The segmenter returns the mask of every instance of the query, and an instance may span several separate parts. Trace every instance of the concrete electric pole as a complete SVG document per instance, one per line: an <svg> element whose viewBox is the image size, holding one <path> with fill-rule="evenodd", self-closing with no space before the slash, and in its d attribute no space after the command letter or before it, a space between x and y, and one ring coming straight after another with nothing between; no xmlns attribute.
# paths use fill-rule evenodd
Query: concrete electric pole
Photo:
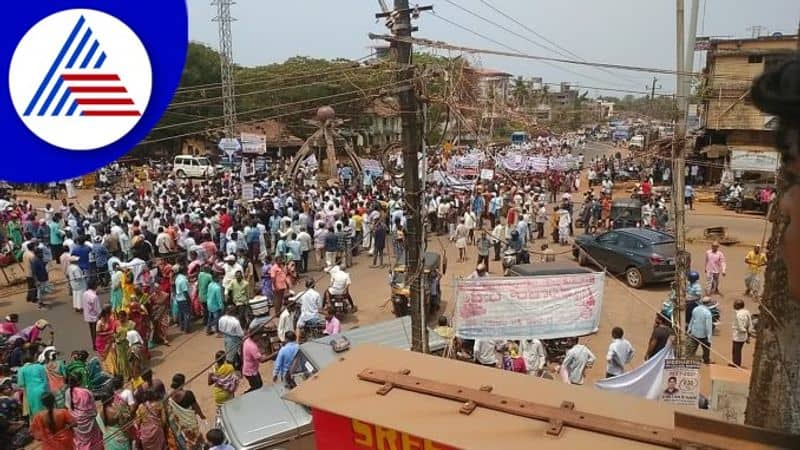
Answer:
<svg viewBox="0 0 800 450"><path fill-rule="evenodd" d="M233 3L233 0L214 0L212 4L217 6L217 16L212 20L218 23L221 78L225 138L234 138L236 125L236 110L234 92L233 61L233 49L231 28L231 24L233 20L230 13L230 8Z"/></svg>
<svg viewBox="0 0 800 450"><path fill-rule="evenodd" d="M416 95L414 83L415 74L412 62L412 42L403 39L410 38L414 29L411 24L412 14L415 18L422 11L432 10L432 6L409 8L409 0L394 0L394 11L378 13L376 18L389 18L388 24L397 40L393 43L396 60L400 69L397 73L397 82L406 82L398 87L402 124L403 162L404 170L405 208L407 215L405 240L406 244L406 272L409 285L411 302L412 336L412 351L428 353L427 329L424 317L425 304L422 297L421 285L422 275L422 251L424 240L424 231L421 199L423 190L419 172L419 154L422 150L421 121L421 107Z"/></svg>
<svg viewBox="0 0 800 450"><path fill-rule="evenodd" d="M676 63L677 119L674 133L672 150L673 164L673 193L672 197L675 223L676 259L676 314L673 314L673 325L676 329L676 353L680 358L684 355L682 315L686 305L687 274L690 269L690 255L686 250L685 215L684 193L685 187L685 169L687 122L690 75L693 69L693 56L696 31L699 0L692 0L692 5L689 32L689 43L685 46L684 13L684 0L676 0Z"/></svg>

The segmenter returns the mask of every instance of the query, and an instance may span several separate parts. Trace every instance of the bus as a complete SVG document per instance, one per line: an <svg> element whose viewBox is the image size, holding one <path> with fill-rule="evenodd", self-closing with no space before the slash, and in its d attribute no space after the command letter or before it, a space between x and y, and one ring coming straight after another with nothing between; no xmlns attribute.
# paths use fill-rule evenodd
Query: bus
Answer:
<svg viewBox="0 0 800 450"><path fill-rule="evenodd" d="M527 133L520 131L516 131L518 132L513 132L511 135L511 143L515 145L521 145L528 142L529 141L529 137Z"/></svg>

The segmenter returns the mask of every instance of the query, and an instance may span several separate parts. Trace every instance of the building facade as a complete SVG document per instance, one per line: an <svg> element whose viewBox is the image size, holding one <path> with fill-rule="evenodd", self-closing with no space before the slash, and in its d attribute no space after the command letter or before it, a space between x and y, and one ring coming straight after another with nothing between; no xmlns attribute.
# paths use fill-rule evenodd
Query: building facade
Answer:
<svg viewBox="0 0 800 450"><path fill-rule="evenodd" d="M702 101L701 122L704 132L700 151L710 159L723 160L736 173L740 175L745 172L774 172L778 162L778 154L774 147L775 137L776 117L760 112L751 101L750 86L757 76L789 59L796 53L798 36L776 34L757 38L712 40L708 43L707 58L700 89Z"/></svg>

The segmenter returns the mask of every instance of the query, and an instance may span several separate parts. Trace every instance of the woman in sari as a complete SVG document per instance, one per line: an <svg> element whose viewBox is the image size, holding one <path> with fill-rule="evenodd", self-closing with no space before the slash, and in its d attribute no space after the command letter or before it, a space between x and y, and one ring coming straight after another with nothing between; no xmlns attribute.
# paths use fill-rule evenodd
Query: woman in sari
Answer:
<svg viewBox="0 0 800 450"><path fill-rule="evenodd" d="M132 302L135 292L135 286L134 282L133 273L131 270L126 270L123 275L121 279L121 287L123 296L122 300L122 304L121 311L127 311L131 302Z"/></svg>
<svg viewBox="0 0 800 450"><path fill-rule="evenodd" d="M139 442L142 450L162 450L166 448L167 441L165 432L166 426L166 415L164 410L163 403L158 393L152 389L145 389L142 395L142 403L140 403L136 411L135 417L138 433Z"/></svg>
<svg viewBox="0 0 800 450"><path fill-rule="evenodd" d="M97 412L94 396L89 390L80 386L81 382L77 376L72 375L67 378L67 383L69 387L67 391L67 406L75 420L75 425L73 429L74 438L73 439L74 449L79 450L95 450L104 448L103 436L96 420Z"/></svg>
<svg viewBox="0 0 800 450"><path fill-rule="evenodd" d="M173 273L172 265L165 259L162 259L158 267L159 279L158 290L167 294L171 294Z"/></svg>
<svg viewBox="0 0 800 450"><path fill-rule="evenodd" d="M104 369L108 372L113 374L115 369L114 364L114 359L111 355L114 341L114 336L116 329L116 322L113 318L111 306L105 306L101 311L96 326L96 333L95 344L96 350L100 359L103 363Z"/></svg>
<svg viewBox="0 0 800 450"><path fill-rule="evenodd" d="M233 365L226 361L226 355L225 351L221 350L215 354L215 364L208 375L208 385L212 387L213 397L217 411L226 402L233 398L239 382L239 378L236 375Z"/></svg>
<svg viewBox="0 0 800 450"><path fill-rule="evenodd" d="M113 396L103 402L101 413L101 426L103 433L105 445L105 450L131 450L131 438L132 434L127 426L132 419L132 414L130 406L126 400L122 398L118 392L115 392Z"/></svg>
<svg viewBox="0 0 800 450"><path fill-rule="evenodd" d="M90 378L87 365L88 353L84 350L80 350L71 352L71 357L72 361L65 366L65 377L67 380L72 376L77 377L81 386L88 387Z"/></svg>
<svg viewBox="0 0 800 450"><path fill-rule="evenodd" d="M139 288L137 288L137 295L135 300L130 306L129 318L134 323L134 327L142 340L146 343L150 335L150 322L148 313L146 308L139 302L144 296ZM147 345L144 346L145 355L149 358L149 354L147 354Z"/></svg>
<svg viewBox="0 0 800 450"><path fill-rule="evenodd" d="M55 399L55 406L58 408L64 408L65 404L65 393L66 389L65 378L65 367L64 362L58 359L58 352L53 348L49 348L42 354L42 359L45 369L48 381L49 389Z"/></svg>
<svg viewBox="0 0 800 450"><path fill-rule="evenodd" d="M178 450L198 450L203 448L204 442L199 426L198 417L205 421L205 417L192 391L183 389L186 382L184 374L176 374L173 378L171 385L173 390L168 399L167 418L168 424L172 432Z"/></svg>
<svg viewBox="0 0 800 450"><path fill-rule="evenodd" d="M142 374L147 370L149 363L149 354L146 346L140 334L135 330L127 332L127 339L130 346L130 358L129 356L131 375L131 379L135 380L140 379Z"/></svg>
<svg viewBox="0 0 800 450"><path fill-rule="evenodd" d="M46 391L42 396L41 401L46 410L40 412L34 416L31 422L30 429L31 434L35 440L40 441L42 450L72 450L74 437L72 427L76 422L68 410L61 408L56 408L54 395Z"/></svg>
<svg viewBox="0 0 800 450"><path fill-rule="evenodd" d="M123 310L118 313L118 319L114 334L114 343L112 352L114 355L114 366L115 370L113 373L120 376L125 380L129 380L131 375L130 360L130 346L127 338L128 332L134 330L134 323L128 319L127 313Z"/></svg>
<svg viewBox="0 0 800 450"><path fill-rule="evenodd" d="M17 385L24 389L24 410L23 414L32 418L35 414L44 409L44 405L41 402L42 394L49 392L49 388L46 371L43 365L35 362L33 356L29 354L25 358L25 364L17 371Z"/></svg>
<svg viewBox="0 0 800 450"><path fill-rule="evenodd" d="M111 291L110 300L112 311L117 312L122 309L123 303L123 299L122 280L125 276L124 272L120 270L118 263L114 263L112 273L110 287Z"/></svg>
<svg viewBox="0 0 800 450"><path fill-rule="evenodd" d="M169 346L168 333L170 322L170 294L159 290L151 298L150 312L151 322L153 325L153 341L164 345Z"/></svg>

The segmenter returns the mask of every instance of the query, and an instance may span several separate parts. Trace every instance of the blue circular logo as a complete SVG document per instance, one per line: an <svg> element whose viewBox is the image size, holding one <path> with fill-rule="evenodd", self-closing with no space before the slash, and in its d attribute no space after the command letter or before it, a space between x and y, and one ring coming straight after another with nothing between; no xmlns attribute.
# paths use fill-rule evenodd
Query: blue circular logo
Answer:
<svg viewBox="0 0 800 450"><path fill-rule="evenodd" d="M120 157L137 145L155 125L167 107L180 80L188 46L188 24L185 0L140 0L135 2L31 0L0 32L3 37L0 49L7 66L6 95L3 99L1 120L5 131L5 153L0 169L0 179L18 182L45 182L76 177L92 171Z"/></svg>

